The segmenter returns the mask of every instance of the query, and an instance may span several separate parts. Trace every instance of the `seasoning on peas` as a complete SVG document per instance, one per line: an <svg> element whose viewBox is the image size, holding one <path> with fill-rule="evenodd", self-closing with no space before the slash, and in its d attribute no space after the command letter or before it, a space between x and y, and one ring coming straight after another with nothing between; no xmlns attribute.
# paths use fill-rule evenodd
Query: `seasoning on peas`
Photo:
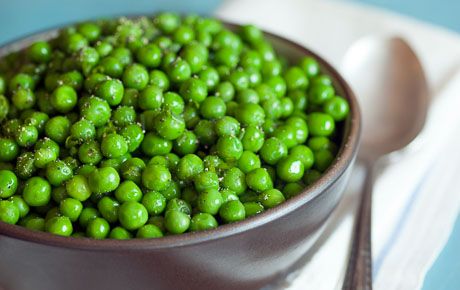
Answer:
<svg viewBox="0 0 460 290"><path fill-rule="evenodd" d="M244 25L233 32L217 20L194 15L182 17L174 13L161 13L153 18L127 19L105 22L84 22L64 31L54 40L38 40L25 50L24 60L13 66L0 66L0 221L58 235L102 239L160 238L167 235L215 229L220 224L237 222L263 212L302 192L304 188L317 180L329 167L337 154L343 126L350 112L348 101L337 95L331 78L323 72L317 60L309 55L290 65L279 57L260 29L252 25Z"/></svg>

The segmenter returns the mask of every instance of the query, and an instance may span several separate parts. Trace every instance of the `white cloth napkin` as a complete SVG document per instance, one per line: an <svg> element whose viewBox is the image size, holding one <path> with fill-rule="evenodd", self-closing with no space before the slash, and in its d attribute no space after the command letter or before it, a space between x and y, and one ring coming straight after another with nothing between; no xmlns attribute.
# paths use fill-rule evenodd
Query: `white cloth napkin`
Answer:
<svg viewBox="0 0 460 290"><path fill-rule="evenodd" d="M252 23L274 33L296 41L316 51L338 68L348 47L359 38L368 35L396 35L405 38L418 54L424 67L432 92L432 102L426 126L420 137L411 148L395 162L385 166L377 177L374 189L373 212L373 233L374 289L420 289L425 275L447 240L460 209L460 178L460 152L460 113L460 37L454 33L385 11L341 1L289 0L227 0L216 13L222 18L239 23ZM340 289L350 244L353 221L363 172L358 167L342 201L330 220L322 243L316 253L301 271L292 274L285 287L291 290L312 289L319 290Z"/></svg>

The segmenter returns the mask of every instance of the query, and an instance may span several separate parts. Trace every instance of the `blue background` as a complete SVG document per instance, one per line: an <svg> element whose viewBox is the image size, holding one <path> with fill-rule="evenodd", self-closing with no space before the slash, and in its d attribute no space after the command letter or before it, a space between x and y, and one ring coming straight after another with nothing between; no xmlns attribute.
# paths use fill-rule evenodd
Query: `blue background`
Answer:
<svg viewBox="0 0 460 290"><path fill-rule="evenodd" d="M0 0L0 44L4 43L34 32L64 24L98 17L118 15L141 14L146 14L161 10L170 10L200 13L210 13L220 5L221 0L76 0ZM460 1L456 0L348 0L370 5L374 5L404 14L460 32ZM423 290L455 290L460 289L460 220L457 220L456 226L445 248L427 275Z"/></svg>

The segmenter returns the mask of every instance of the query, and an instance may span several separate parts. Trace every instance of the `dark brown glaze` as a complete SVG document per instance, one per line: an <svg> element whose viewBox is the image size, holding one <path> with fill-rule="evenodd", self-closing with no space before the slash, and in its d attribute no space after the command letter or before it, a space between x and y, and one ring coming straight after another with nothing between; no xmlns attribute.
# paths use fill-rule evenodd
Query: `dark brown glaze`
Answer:
<svg viewBox="0 0 460 290"><path fill-rule="evenodd" d="M350 174L357 151L360 137L361 122L358 104L350 88L334 68L313 52L291 41L266 33L277 51L293 60L305 55L310 55L316 58L325 72L331 75L337 91L349 101L351 114L345 123L342 143L337 158L320 179L297 196L274 208L240 222L221 226L213 230L145 240L135 239L126 241L110 240L96 240L85 238L65 238L41 232L34 232L19 226L10 225L0 222L0 289L11 290L63 290L96 289L100 290L155 289L259 289L285 276L302 256L307 255L320 234L323 225L339 202ZM0 48L0 56L23 48L36 39L49 39L57 34L52 30L22 39ZM234 30L238 25L226 24Z"/></svg>

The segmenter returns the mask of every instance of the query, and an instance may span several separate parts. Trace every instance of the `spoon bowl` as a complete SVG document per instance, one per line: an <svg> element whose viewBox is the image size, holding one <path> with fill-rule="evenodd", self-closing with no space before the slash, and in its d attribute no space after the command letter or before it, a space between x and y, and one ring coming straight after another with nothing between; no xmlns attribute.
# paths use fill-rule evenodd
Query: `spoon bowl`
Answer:
<svg viewBox="0 0 460 290"><path fill-rule="evenodd" d="M375 36L370 36L357 41L348 51L343 61L342 71L356 93L363 110L363 132L360 156L382 156L401 149L405 147L414 140L424 126L429 100L427 82L421 65L417 57L406 41L399 37L386 38Z"/></svg>

